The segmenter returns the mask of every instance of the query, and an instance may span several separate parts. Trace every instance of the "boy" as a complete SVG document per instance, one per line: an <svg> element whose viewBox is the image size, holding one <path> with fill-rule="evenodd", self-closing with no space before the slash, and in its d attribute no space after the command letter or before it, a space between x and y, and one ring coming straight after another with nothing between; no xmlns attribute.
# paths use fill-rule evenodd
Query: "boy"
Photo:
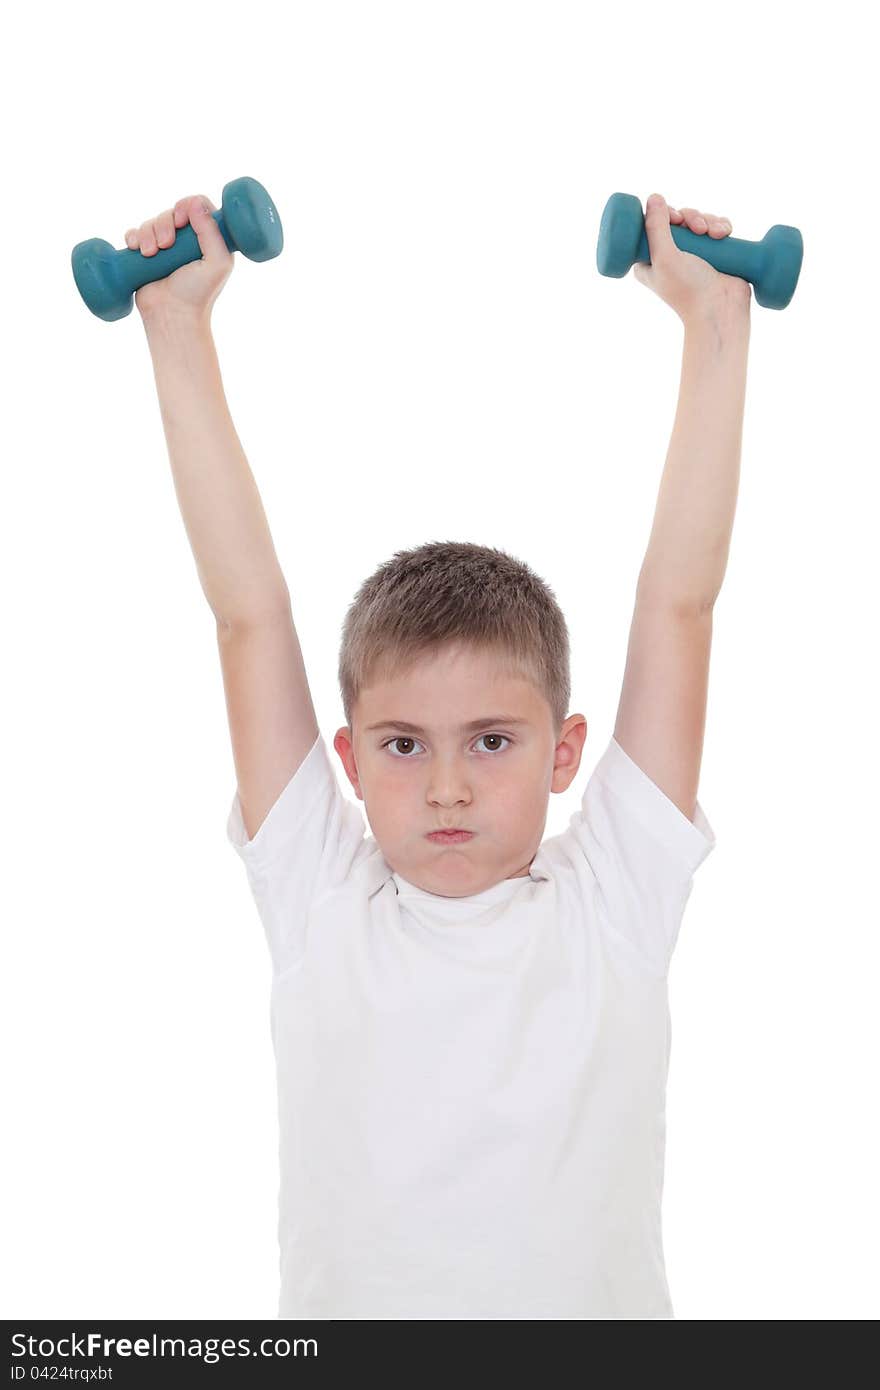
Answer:
<svg viewBox="0 0 880 1390"><path fill-rule="evenodd" d="M667 971L694 873L716 842L697 798L714 604L725 571L736 501L749 333L750 286L674 246L671 220L712 236L729 235L731 224L689 208L676 211L655 194L645 212L652 264L634 272L680 315L685 330L679 403L649 543L639 579L616 729L565 832L542 843L549 793L565 791L577 773L587 730L582 714L569 714L567 625L548 586L511 555L479 545L439 541L396 555L364 583L347 614L338 669L346 721L333 743L375 835L341 791L316 719L286 587L253 478L229 416L210 330L210 308L234 265L206 204L192 196L126 236L148 256L191 220L204 258L138 290L179 502L204 592L215 617L238 785L226 832L245 864L271 952L273 1038L277 1062L281 1165L279 1317L337 1319L516 1319L673 1318L661 1242L665 1086L669 1055Z"/></svg>

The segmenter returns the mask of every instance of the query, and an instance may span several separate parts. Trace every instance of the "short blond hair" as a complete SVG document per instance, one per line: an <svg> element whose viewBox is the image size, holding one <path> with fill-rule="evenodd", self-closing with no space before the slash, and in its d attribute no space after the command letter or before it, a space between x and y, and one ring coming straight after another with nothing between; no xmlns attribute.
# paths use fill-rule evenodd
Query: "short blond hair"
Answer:
<svg viewBox="0 0 880 1390"><path fill-rule="evenodd" d="M352 728L352 712L361 691L372 682L404 672L422 658L454 645L495 653L508 673L531 680L548 703L557 737L567 714L571 691L569 637L566 623L551 587L524 562L499 549L467 542L431 541L413 549L398 551L361 584L348 610L343 625L338 674L346 725Z"/></svg>

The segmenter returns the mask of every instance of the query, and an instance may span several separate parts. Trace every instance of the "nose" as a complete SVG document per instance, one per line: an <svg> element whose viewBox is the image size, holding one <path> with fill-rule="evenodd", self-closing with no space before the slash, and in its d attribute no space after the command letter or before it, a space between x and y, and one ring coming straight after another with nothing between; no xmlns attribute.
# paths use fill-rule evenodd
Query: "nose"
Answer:
<svg viewBox="0 0 880 1390"><path fill-rule="evenodd" d="M443 806L467 805L471 799L464 773L460 767L451 763L437 765L431 775L427 794L430 805Z"/></svg>

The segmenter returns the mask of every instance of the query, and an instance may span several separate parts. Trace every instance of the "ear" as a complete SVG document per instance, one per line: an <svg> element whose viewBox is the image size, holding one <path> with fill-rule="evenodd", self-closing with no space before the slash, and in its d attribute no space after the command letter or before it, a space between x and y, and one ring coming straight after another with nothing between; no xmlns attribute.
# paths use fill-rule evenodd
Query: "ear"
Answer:
<svg viewBox="0 0 880 1390"><path fill-rule="evenodd" d="M345 771L358 798L363 799L351 735L351 731L348 726L343 726L337 730L334 737L333 744L343 764Z"/></svg>
<svg viewBox="0 0 880 1390"><path fill-rule="evenodd" d="M558 793L567 789L577 773L580 763L587 732L587 720L582 714L576 713L568 717L562 727L554 752L554 765L551 783L551 791Z"/></svg>

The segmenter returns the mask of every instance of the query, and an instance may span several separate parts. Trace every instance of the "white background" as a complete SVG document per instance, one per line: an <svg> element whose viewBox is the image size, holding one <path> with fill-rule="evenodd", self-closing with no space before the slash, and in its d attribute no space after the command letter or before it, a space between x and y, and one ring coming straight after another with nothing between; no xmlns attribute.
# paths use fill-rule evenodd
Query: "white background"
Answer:
<svg viewBox="0 0 880 1390"><path fill-rule="evenodd" d="M635 278L601 278L594 264L599 217L614 190L730 216L734 235L758 241L774 222L800 227L806 248L799 287L784 312L754 303L739 503L727 575L717 606L700 800L719 842L696 878L670 972L672 1024L664 1230L669 1285L678 1319L877 1318L877 772L877 219L875 66L864 5L604 6L564 3L319 3L245 7L178 4L165 14L116 4L15 14L4 93L3 342L6 390L1 536L4 630L2 841L3 1317L274 1318L278 1291L275 1074L269 1029L270 959L243 868L224 835L235 783L214 629L177 507L141 316L106 324L87 311L70 275L71 247L93 235L122 247L124 230L200 191L219 206L224 183L246 173L267 185L284 223L284 254L264 265L239 257L212 315L228 401L265 505L291 594L321 730L329 741L343 720L335 673L342 616L362 579L396 550L432 539L472 539L519 555L551 584L571 627L573 708L586 714L590 732L576 783L550 803L546 835L563 831L614 728L634 593L675 413L683 331L676 314Z"/></svg>

